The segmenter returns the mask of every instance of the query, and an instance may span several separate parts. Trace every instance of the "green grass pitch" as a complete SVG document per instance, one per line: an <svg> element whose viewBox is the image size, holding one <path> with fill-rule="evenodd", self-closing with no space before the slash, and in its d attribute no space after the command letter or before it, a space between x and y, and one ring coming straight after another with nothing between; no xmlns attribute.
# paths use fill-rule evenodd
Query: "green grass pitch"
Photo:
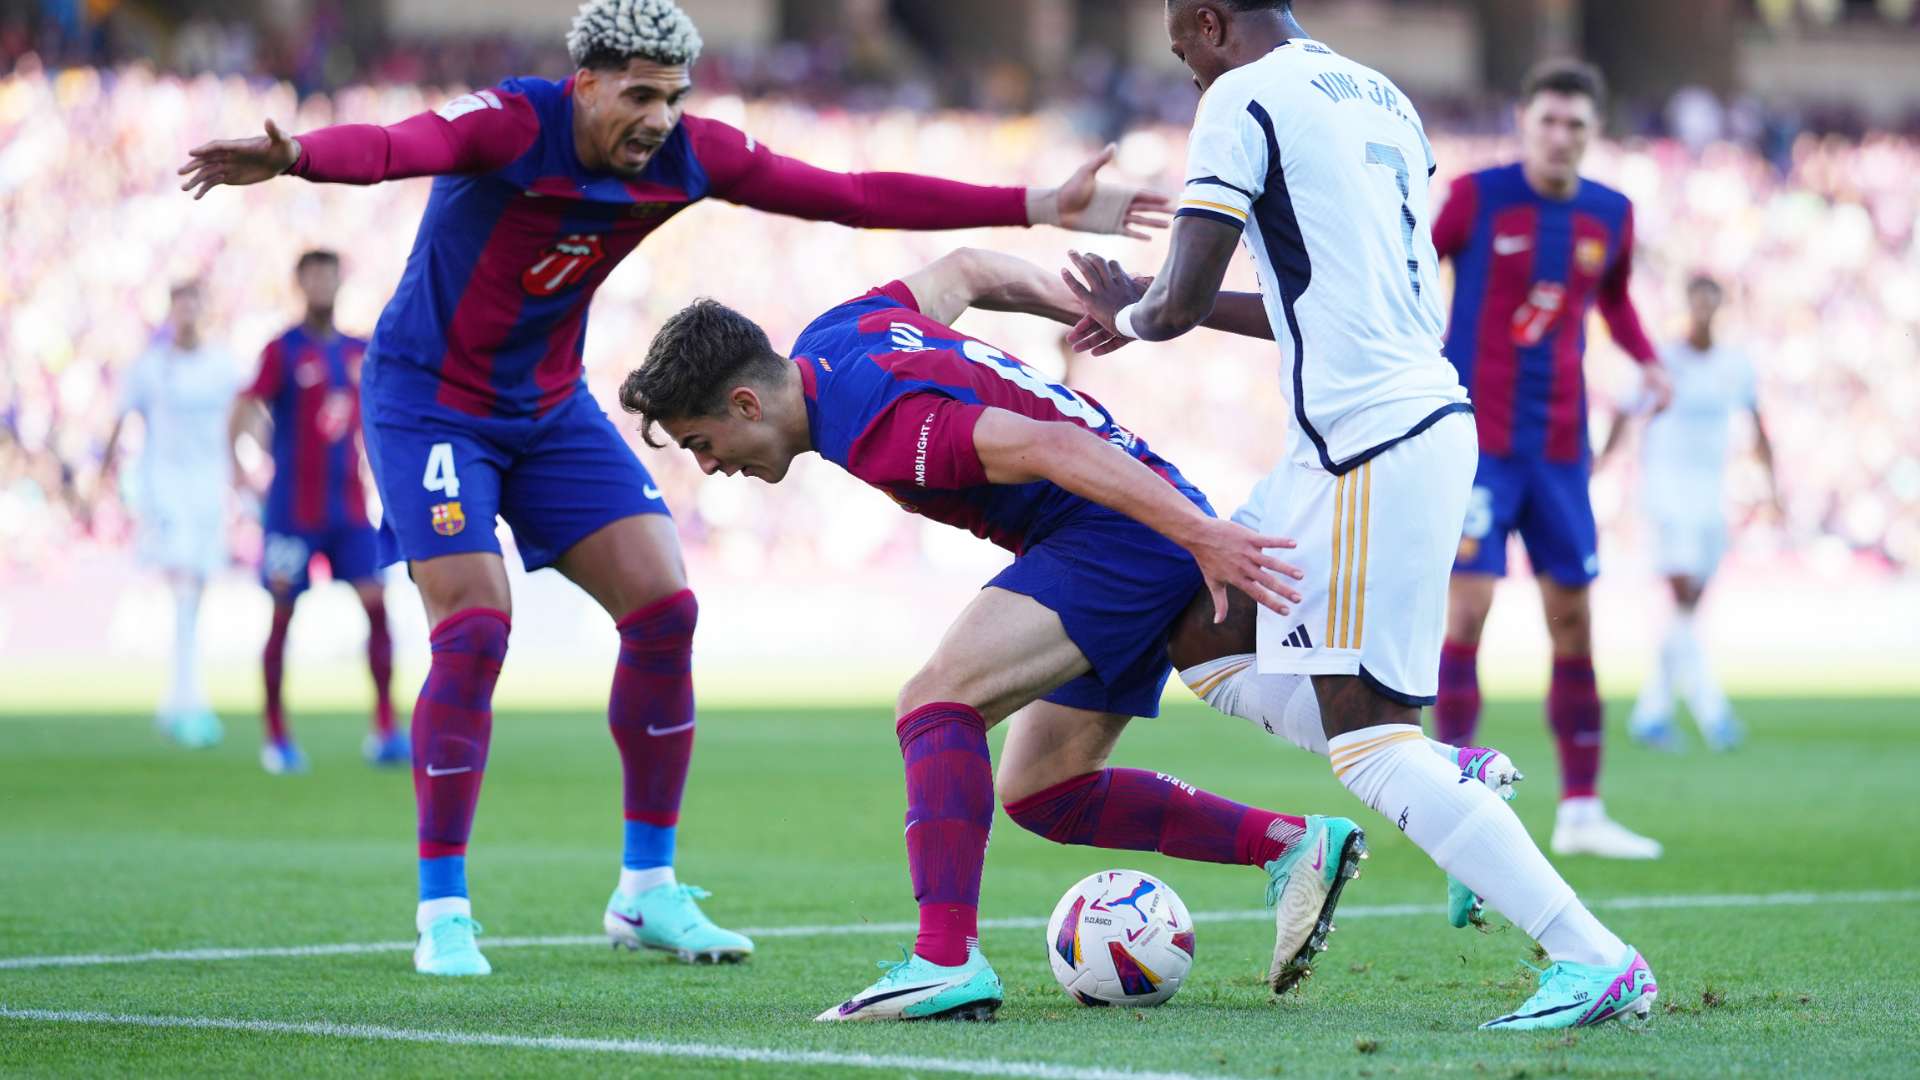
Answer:
<svg viewBox="0 0 1920 1080"><path fill-rule="evenodd" d="M373 771L357 761L358 717L296 716L313 774L272 779L254 764L258 736L236 715L224 747L199 754L163 746L141 716L0 716L0 1075L717 1075L758 1077L982 1074L1006 1076L1822 1076L1911 1075L1920 1052L1913 1015L1920 1000L1920 806L1915 797L1920 700L1743 700L1753 743L1733 756L1664 756L1629 746L1616 725L1604 775L1614 814L1666 842L1667 857L1649 865L1566 859L1561 868L1604 918L1650 957L1663 991L1651 1023L1560 1035L1478 1034L1473 1026L1525 998L1529 944L1511 928L1484 935L1443 925L1441 874L1385 821L1355 803L1318 760L1192 706L1135 725L1115 759L1284 810L1352 815L1368 829L1374 856L1346 897L1333 948L1300 994L1275 1002L1261 985L1271 931L1253 917L1265 880L1257 871L1048 844L999 818L990 852L982 913L987 920L1043 920L1064 887L1097 868L1128 865L1163 876L1195 911L1240 914L1199 924L1197 966L1176 999L1156 1010L1088 1010L1068 1003L1050 979L1040 928L989 924L982 941L1010 991L995 1025L816 1025L811 1016L864 985L911 934L892 927L913 917L901 839L902 775L886 709L706 711L681 831L681 877L715 891L707 909L727 925L779 929L743 967L694 968L587 944L614 878L618 840L617 761L600 716L582 711L501 714L469 862L494 976L474 981L419 978L398 944L326 954L51 964L19 958L404 942L411 936L413 815L407 774ZM1535 702L1492 705L1485 733L1533 774L1515 806L1539 839L1550 825L1555 767Z"/></svg>

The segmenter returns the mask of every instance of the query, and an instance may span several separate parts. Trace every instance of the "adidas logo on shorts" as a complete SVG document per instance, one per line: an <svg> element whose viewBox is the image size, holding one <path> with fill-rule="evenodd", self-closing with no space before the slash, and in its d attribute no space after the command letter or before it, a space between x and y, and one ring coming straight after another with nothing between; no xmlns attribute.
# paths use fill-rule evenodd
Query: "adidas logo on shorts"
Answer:
<svg viewBox="0 0 1920 1080"><path fill-rule="evenodd" d="M1304 625L1294 629L1282 642L1284 646L1310 649L1315 648Z"/></svg>

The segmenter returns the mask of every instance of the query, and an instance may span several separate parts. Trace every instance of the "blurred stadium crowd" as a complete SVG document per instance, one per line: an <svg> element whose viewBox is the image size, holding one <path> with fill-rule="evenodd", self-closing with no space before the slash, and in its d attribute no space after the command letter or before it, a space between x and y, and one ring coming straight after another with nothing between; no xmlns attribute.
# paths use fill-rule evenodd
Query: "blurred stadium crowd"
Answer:
<svg viewBox="0 0 1920 1080"><path fill-rule="evenodd" d="M283 181L190 202L173 173L197 141L255 131L269 115L293 132L336 121L394 121L451 96L420 81L447 73L430 65L379 70L404 79L301 97L292 83L216 75L165 76L138 65L47 72L27 58L0 85L0 411L0 582L34 574L81 546L125 543L126 513L98 470L122 372L159 332L169 283L198 275L210 286L210 333L248 367L263 343L298 317L290 267L306 246L332 246L347 258L340 325L367 334L404 260L428 188L424 180L361 190ZM1638 138L1599 146L1588 169L1637 201L1640 256L1635 298L1659 339L1677 331L1681 281L1699 269L1724 277L1733 303L1727 335L1745 343L1761 374L1761 400L1779 453L1787 519L1759 539L1862 569L1920 566L1920 186L1920 140L1881 134L1854 138L1800 136L1769 155L1747 143ZM713 295L755 315L784 343L820 310L963 242L984 243L1057 266L1070 240L1047 230L960 236L866 233L760 215L716 204L694 208L639 250L601 292L586 346L589 377L604 403L662 319L696 296ZM694 110L741 125L767 144L832 169L899 168L996 183L1056 183L1096 148L1102 125L1063 107L1025 116L888 107L854 113L809 94L761 100L707 89ZM676 509L690 550L741 570L978 559L967 539L899 514L832 468L801 469L787 488L700 483L687 459L642 449ZM1202 333L1172 345L1073 362L1072 377L1196 476L1226 512L1278 453L1282 406L1264 347ZM1188 115L1167 115L1125 136L1119 167L1169 190L1178 189ZM1068 363L1057 330L1031 320L983 317L970 328L1056 373ZM1502 136L1448 134L1433 120L1440 184L1513 152ZM1598 418L1608 397L1627 393L1628 364L1604 347L1592 358ZM1767 501L1758 468L1735 468L1736 520L1757 516ZM1625 476L1606 474L1598 504L1615 531L1633 514ZM1100 248L1143 272L1158 262L1159 248L1121 242ZM494 56L484 64L494 77L539 58ZM235 548L244 561L257 542L239 512ZM715 80L724 89L755 89L752 79Z"/></svg>

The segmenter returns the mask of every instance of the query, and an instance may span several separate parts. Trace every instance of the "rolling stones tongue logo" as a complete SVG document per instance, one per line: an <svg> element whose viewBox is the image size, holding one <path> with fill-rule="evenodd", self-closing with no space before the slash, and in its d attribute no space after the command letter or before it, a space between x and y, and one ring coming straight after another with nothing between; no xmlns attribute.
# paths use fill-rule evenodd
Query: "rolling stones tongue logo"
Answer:
<svg viewBox="0 0 1920 1080"><path fill-rule="evenodd" d="M531 295L540 297L551 296L580 282L591 268L603 260L605 256L600 236L588 234L573 234L563 238L546 249L539 260L522 273L523 289Z"/></svg>

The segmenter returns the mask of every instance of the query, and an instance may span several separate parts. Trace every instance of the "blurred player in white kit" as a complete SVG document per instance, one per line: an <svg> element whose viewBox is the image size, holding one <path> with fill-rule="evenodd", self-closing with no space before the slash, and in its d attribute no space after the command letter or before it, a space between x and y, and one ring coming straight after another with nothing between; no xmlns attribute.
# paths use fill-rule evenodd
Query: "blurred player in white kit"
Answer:
<svg viewBox="0 0 1920 1080"><path fill-rule="evenodd" d="M1679 746L1672 713L1676 694L1684 697L1706 743L1715 750L1728 750L1740 742L1743 730L1707 660L1694 623L1701 597L1727 546L1728 532L1723 486L1731 421L1739 412L1751 413L1757 452L1767 471L1774 512L1779 514L1780 498L1772 450L1757 404L1754 370L1743 351L1718 339L1714 325L1724 299L1723 287L1711 276L1697 275L1687 285L1689 330L1685 338L1662 349L1662 358L1673 381L1672 406L1647 420L1642 449L1642 501L1651 536L1656 568L1667 579L1675 604L1674 615L1633 711L1629 730L1638 741L1668 750ZM1610 460L1631 423L1624 417L1611 431L1601 461ZM1646 409L1635 407L1628 414L1644 414Z"/></svg>
<svg viewBox="0 0 1920 1080"><path fill-rule="evenodd" d="M141 561L163 571L171 587L175 605L171 679L155 720L162 730L185 747L207 747L219 742L223 728L209 707L200 670L197 640L199 606L207 579L227 562L226 509L232 475L226 417L240 380L232 354L203 338L204 294L199 281L186 281L172 288L166 330L134 363L124 377L120 415L109 437L102 465L102 487L110 483L128 416L138 413L145 428L145 442L127 486L128 502L138 522Z"/></svg>

